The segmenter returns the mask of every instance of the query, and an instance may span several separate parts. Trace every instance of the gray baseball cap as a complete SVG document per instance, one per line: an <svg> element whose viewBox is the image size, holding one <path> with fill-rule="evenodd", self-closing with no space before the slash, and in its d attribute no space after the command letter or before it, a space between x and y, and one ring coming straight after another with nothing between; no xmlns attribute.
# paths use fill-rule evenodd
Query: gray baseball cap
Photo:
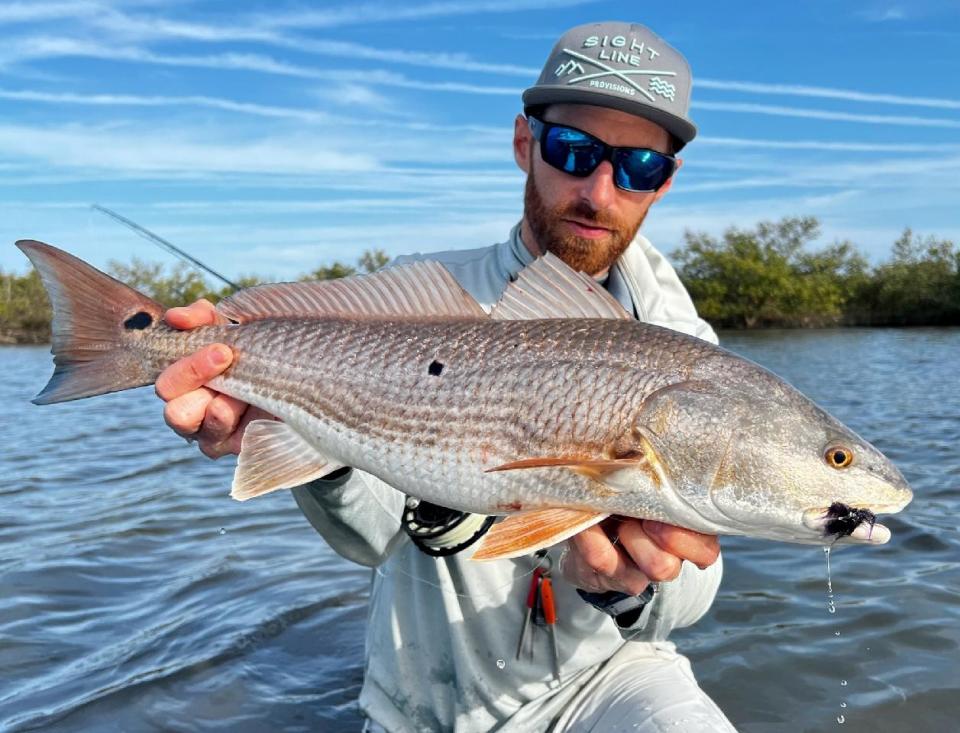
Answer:
<svg viewBox="0 0 960 733"><path fill-rule="evenodd" d="M522 96L525 110L555 103L587 104L612 108L645 118L663 127L684 145L695 137L697 129L688 116L692 77L689 64L679 52L643 25L611 21L581 25L566 32L556 43L535 85L525 90Z"/></svg>

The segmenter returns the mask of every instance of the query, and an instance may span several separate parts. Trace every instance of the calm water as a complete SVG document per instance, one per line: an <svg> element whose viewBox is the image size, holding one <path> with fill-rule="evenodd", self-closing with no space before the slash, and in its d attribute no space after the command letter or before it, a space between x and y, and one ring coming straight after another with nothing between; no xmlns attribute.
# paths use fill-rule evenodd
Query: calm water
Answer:
<svg viewBox="0 0 960 733"><path fill-rule="evenodd" d="M27 402L44 384L52 366L45 348L0 348L0 567L0 730L63 731L353 731L360 725L354 702L362 680L363 629L369 574L332 554L283 492L241 505L227 498L232 463L208 461L162 427L159 406L149 389L39 409ZM847 330L724 335L725 344L782 374L895 459L917 492L905 515L884 521L894 532L890 546L837 550L832 555L835 614L828 613L825 564L821 549L741 539L725 539L726 577L710 616L674 639L691 657L700 680L741 731L955 731L960 713L960 489L960 330Z"/></svg>

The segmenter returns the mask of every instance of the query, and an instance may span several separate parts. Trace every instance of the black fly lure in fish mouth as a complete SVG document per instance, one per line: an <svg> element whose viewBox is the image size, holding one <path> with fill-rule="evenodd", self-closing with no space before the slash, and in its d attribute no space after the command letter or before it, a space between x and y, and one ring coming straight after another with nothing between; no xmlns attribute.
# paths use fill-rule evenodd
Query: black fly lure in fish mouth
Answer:
<svg viewBox="0 0 960 733"><path fill-rule="evenodd" d="M862 523L867 522L872 527L876 522L876 515L868 509L857 509L846 505L840 502L834 502L829 508L826 515L827 520L824 529L825 535L836 535L837 539L851 535Z"/></svg>

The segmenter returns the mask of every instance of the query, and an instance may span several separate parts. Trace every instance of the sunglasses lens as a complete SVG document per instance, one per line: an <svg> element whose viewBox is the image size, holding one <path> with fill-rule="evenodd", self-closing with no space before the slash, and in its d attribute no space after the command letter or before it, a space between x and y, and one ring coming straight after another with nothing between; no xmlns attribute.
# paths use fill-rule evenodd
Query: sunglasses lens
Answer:
<svg viewBox="0 0 960 733"><path fill-rule="evenodd" d="M636 150L618 150L615 155L614 163L615 179L616 185L627 190L647 192L655 191L662 187L674 172L675 164L674 160L655 151L640 149Z"/></svg>
<svg viewBox="0 0 960 733"><path fill-rule="evenodd" d="M611 150L615 185L621 189L637 192L651 192L659 190L674 173L676 166L676 159L655 151L638 148L609 148L604 142L580 130L560 125L545 124L539 120L533 118L531 126L540 142L542 158L551 166L574 176L585 177L593 173Z"/></svg>
<svg viewBox="0 0 960 733"><path fill-rule="evenodd" d="M603 145L589 136L577 130L563 127L550 127L541 143L542 154L545 161L552 166L573 175L583 177L593 172L602 160L604 151Z"/></svg>

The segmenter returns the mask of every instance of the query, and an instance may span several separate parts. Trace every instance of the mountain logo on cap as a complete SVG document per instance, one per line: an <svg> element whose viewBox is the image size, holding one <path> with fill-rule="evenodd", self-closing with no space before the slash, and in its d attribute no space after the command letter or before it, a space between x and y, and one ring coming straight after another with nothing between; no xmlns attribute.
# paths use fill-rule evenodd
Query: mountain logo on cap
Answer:
<svg viewBox="0 0 960 733"><path fill-rule="evenodd" d="M595 59L565 47L562 51L570 57L558 66L555 72L556 77L576 75L566 80L567 85L587 82L588 86L619 92L633 96L639 92L652 102L656 101L654 93L670 101L675 101L676 86L660 77L667 76L676 76L676 72L662 69L617 69L598 59ZM648 83L649 89L644 87L632 78L638 76L651 76ZM597 72L587 73L581 61L601 70ZM602 79L605 77L614 77L624 84L620 84Z"/></svg>

